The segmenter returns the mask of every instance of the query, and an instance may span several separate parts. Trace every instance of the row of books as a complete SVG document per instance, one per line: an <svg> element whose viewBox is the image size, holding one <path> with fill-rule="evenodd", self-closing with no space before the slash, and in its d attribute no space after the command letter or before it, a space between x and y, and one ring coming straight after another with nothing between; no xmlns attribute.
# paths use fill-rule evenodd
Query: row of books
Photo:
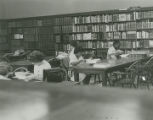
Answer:
<svg viewBox="0 0 153 120"><path fill-rule="evenodd" d="M72 34L56 35L54 36L54 40L55 38L56 43L67 43L72 40L82 40L80 41L85 40L103 40L101 41L110 40L121 39L126 40L126 39L130 40L128 39L134 40L132 39L140 38L141 32L131 31L127 31L129 32L117 32L101 33L88 33ZM152 34L153 33L149 33L150 37ZM49 39L53 39L53 38L49 38ZM142 36L141 38L143 38Z"/></svg>
<svg viewBox="0 0 153 120"><path fill-rule="evenodd" d="M37 33L40 34L53 34L53 27L41 27L37 28Z"/></svg>
<svg viewBox="0 0 153 120"><path fill-rule="evenodd" d="M113 24L106 24L92 25L80 25L72 26L73 28L72 27L72 32L106 32L121 31L125 31L136 30L136 22L128 22L126 23L121 23L115 24L117 23Z"/></svg>
<svg viewBox="0 0 153 120"><path fill-rule="evenodd" d="M70 44L64 44L63 47L64 51L69 52L70 50Z"/></svg>
<svg viewBox="0 0 153 120"><path fill-rule="evenodd" d="M87 33L79 34L75 34L71 35L74 37L71 39L76 40L106 40L121 39L136 39L136 35L137 35L135 31L129 31L127 32L117 32L103 33L98 33L100 34L94 33Z"/></svg>
<svg viewBox="0 0 153 120"><path fill-rule="evenodd" d="M105 49L97 49L96 52L96 56L101 58L102 59L106 59L107 57L107 51L109 50Z"/></svg>
<svg viewBox="0 0 153 120"><path fill-rule="evenodd" d="M151 18L153 18L153 11L146 11L144 12L137 12L135 13L136 19Z"/></svg>
<svg viewBox="0 0 153 120"><path fill-rule="evenodd" d="M58 18L54 18L54 25L71 25L73 21L72 19L74 18L71 17L56 17Z"/></svg>
<svg viewBox="0 0 153 120"><path fill-rule="evenodd" d="M148 29L153 28L153 21L147 20L141 22L137 22L137 29Z"/></svg>
<svg viewBox="0 0 153 120"><path fill-rule="evenodd" d="M30 41L28 42L37 41L38 41L37 36L32 34L27 34L25 35L24 36L24 41L28 41L26 42Z"/></svg>
<svg viewBox="0 0 153 120"><path fill-rule="evenodd" d="M52 34L38 34L38 40L41 41L39 40L43 41L47 41L45 40L50 41L54 41L53 36Z"/></svg>
<svg viewBox="0 0 153 120"><path fill-rule="evenodd" d="M80 42L79 44L82 48L86 49L90 49L97 48L97 42L87 41L83 42Z"/></svg>
<svg viewBox="0 0 153 120"><path fill-rule="evenodd" d="M137 38L140 39L145 38L143 39L153 38L153 31L139 31L141 32L137 32Z"/></svg>
<svg viewBox="0 0 153 120"><path fill-rule="evenodd" d="M93 23L106 23L120 21L130 21L134 20L134 15L132 12L131 14L127 13L125 14L114 14L108 15L110 14L106 15L100 15L88 16L84 16L74 17L74 24L78 24Z"/></svg>
<svg viewBox="0 0 153 120"><path fill-rule="evenodd" d="M135 48L133 49L138 48L153 48L153 40L144 40L140 41L120 41L120 45L121 43L120 48L123 49L131 49ZM108 48L112 46L113 44L113 42L109 42L97 41L94 42L88 41L84 42L79 42L79 44L82 48L87 49L92 49L96 48L94 49L104 48ZM70 44L64 44L63 46L64 50L70 50Z"/></svg>
<svg viewBox="0 0 153 120"><path fill-rule="evenodd" d="M3 36L0 36L0 44L5 43L7 44L7 37Z"/></svg>
<svg viewBox="0 0 153 120"><path fill-rule="evenodd" d="M38 49L38 45L39 43L35 41L29 41L31 42L27 41L29 42L25 41L27 42L24 41L24 48L28 50L28 49L33 50Z"/></svg>
<svg viewBox="0 0 153 120"><path fill-rule="evenodd" d="M9 46L8 44L0 44L0 50L8 50Z"/></svg>
<svg viewBox="0 0 153 120"><path fill-rule="evenodd" d="M0 28L0 35L7 35L7 29L4 29Z"/></svg>

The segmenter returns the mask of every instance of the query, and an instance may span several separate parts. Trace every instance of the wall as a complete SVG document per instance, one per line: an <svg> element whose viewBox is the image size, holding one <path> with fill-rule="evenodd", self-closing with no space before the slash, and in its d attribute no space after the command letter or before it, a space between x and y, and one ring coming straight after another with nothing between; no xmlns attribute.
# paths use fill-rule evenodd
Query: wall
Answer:
<svg viewBox="0 0 153 120"><path fill-rule="evenodd" d="M6 18L16 18L27 17L38 16L51 15L67 13L85 12L90 11L104 10L108 9L121 8L127 8L130 6L149 6L153 4L153 0L3 0L5 9L4 16Z"/></svg>
<svg viewBox="0 0 153 120"><path fill-rule="evenodd" d="M0 19L3 19L4 17L4 6L3 1L0 0Z"/></svg>

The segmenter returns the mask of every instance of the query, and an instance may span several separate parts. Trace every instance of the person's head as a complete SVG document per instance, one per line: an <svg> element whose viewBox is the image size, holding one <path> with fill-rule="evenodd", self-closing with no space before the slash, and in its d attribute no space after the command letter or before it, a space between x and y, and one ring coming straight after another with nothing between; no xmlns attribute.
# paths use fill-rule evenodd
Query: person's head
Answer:
<svg viewBox="0 0 153 120"><path fill-rule="evenodd" d="M74 53L78 59L81 55L82 57L82 48L81 47L77 47L76 49L75 47Z"/></svg>
<svg viewBox="0 0 153 120"><path fill-rule="evenodd" d="M113 43L113 45L115 49L119 49L120 47L120 41L119 40L115 40Z"/></svg>
<svg viewBox="0 0 153 120"><path fill-rule="evenodd" d="M70 42L71 48L75 48L78 47L77 41L75 40L71 40Z"/></svg>
<svg viewBox="0 0 153 120"><path fill-rule="evenodd" d="M44 59L44 54L42 52L38 51L34 51L29 54L30 61L34 63L34 64L42 62Z"/></svg>

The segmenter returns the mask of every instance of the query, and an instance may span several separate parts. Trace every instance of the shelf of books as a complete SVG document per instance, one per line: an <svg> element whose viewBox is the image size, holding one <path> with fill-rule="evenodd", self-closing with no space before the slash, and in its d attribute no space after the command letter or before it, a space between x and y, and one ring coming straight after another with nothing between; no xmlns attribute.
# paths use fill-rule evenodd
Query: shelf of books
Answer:
<svg viewBox="0 0 153 120"><path fill-rule="evenodd" d="M77 14L73 14L69 19L69 24L65 24L64 22L59 22L55 28L56 33L55 38L59 46L60 50L68 51L70 47L68 41L73 40L74 40L78 41L79 45L83 47L84 49L84 54L89 53L95 51L96 55L103 58L106 57L107 50L112 44L114 40L120 40L121 45L121 49L125 51L136 50L145 50L152 51L153 47L153 7L144 8L138 7L132 7L125 10L118 10L102 11L83 13ZM61 21L66 21L67 15L66 17L62 16Z"/></svg>
<svg viewBox="0 0 153 120"><path fill-rule="evenodd" d="M7 23L6 21L2 20L0 22L0 53L8 52L9 50L8 37Z"/></svg>
<svg viewBox="0 0 153 120"><path fill-rule="evenodd" d="M52 19L40 18L34 17L36 18L31 18L19 19L9 20L8 23L9 34L11 41L11 46L12 52L15 48L16 49L21 46L22 46L27 50L39 50L43 52L47 55L55 56L55 43L53 39L53 32Z"/></svg>
<svg viewBox="0 0 153 120"><path fill-rule="evenodd" d="M69 42L72 40L76 40L80 46L82 46L84 50L84 54L87 54L91 52L95 52L97 56L102 58L106 57L107 51L112 44L114 40L120 40L121 45L121 49L125 51L136 50L144 50L153 51L153 7L131 7L123 10L114 10L100 11L80 13L68 14L61 15L47 16L29 18L12 20L8 20L8 29L12 32L8 33L15 38L16 45L13 45L12 49L13 48L18 45L23 44L26 49L38 49L45 52L45 53L54 55L60 51L70 52L70 46ZM11 39L12 43L15 39Z"/></svg>

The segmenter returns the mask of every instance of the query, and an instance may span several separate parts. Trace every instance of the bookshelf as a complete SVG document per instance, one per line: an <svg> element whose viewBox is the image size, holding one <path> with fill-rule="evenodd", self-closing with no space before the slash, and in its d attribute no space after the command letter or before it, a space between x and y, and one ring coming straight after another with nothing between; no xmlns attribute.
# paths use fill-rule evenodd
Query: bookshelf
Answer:
<svg viewBox="0 0 153 120"><path fill-rule="evenodd" d="M108 48L111 46L114 40L120 40L121 44L121 49L125 51L136 50L142 50L153 51L153 7L132 7L122 10L116 10L118 9L113 10L99 11L79 13L58 15L48 16L43 16L27 18L13 19L6 20L7 22L9 39L11 46L11 50L19 46L23 45L28 50L32 50L37 49L42 51L49 55L54 55L61 51L69 52L70 48L69 40L76 40L80 46L82 46L84 50L84 54L87 54L91 52L95 52L98 58L99 57L105 58L107 53Z"/></svg>
<svg viewBox="0 0 153 120"><path fill-rule="evenodd" d="M7 26L7 22L3 20L0 20L0 53L8 52L9 50L8 37L8 31Z"/></svg>
<svg viewBox="0 0 153 120"><path fill-rule="evenodd" d="M25 50L39 50L43 52L47 55L55 56L55 46L53 38L53 31L52 20L48 20L47 18L40 18L36 17L34 18L28 18L18 19L8 20L8 25L10 40L11 47L11 51L13 51L18 48L18 47L23 46Z"/></svg>

